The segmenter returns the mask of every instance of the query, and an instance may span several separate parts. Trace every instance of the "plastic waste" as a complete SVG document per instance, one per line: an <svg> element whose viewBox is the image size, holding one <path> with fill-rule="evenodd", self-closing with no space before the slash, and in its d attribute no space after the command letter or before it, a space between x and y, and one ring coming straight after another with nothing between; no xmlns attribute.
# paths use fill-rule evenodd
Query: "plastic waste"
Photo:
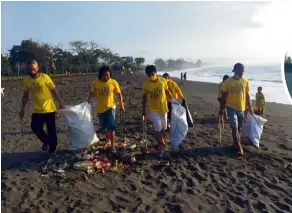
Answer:
<svg viewBox="0 0 292 213"><path fill-rule="evenodd" d="M171 148L176 148L182 143L184 139L187 134L188 130L188 125L187 121L186 112L185 108L176 101L172 101L172 110L171 115L172 113L171 119L170 136L170 140Z"/></svg>
<svg viewBox="0 0 292 213"><path fill-rule="evenodd" d="M247 115L247 119L243 129L243 134L245 139L247 139L250 144L251 142L251 145L257 148L259 148L261 136L263 131L263 127L264 125L267 121L267 119L263 118L260 116L254 114L248 113Z"/></svg>
<svg viewBox="0 0 292 213"><path fill-rule="evenodd" d="M95 173L95 169L92 167L87 167L87 172L86 170L87 174L94 174Z"/></svg>
<svg viewBox="0 0 292 213"><path fill-rule="evenodd" d="M104 163L101 161L97 161L95 164L96 169L102 169L104 167Z"/></svg>
<svg viewBox="0 0 292 213"><path fill-rule="evenodd" d="M4 98L4 92L5 88L1 88L1 93Z"/></svg>
<svg viewBox="0 0 292 213"><path fill-rule="evenodd" d="M77 170L86 171L87 171L88 167L92 167L92 169L95 165L94 162L88 161L78 161L80 162L76 162L73 164L73 168Z"/></svg>
<svg viewBox="0 0 292 213"><path fill-rule="evenodd" d="M96 135L96 134L93 123L91 112L91 105L86 102L85 102L75 106L68 106L64 109L62 111L63 116L68 126L68 128L70 143L68 149L71 151L80 149L88 147L88 146L98 142L99 140Z"/></svg>
<svg viewBox="0 0 292 213"><path fill-rule="evenodd" d="M134 151L136 149L137 145L136 144L133 144L128 146L127 145L126 149L132 151Z"/></svg>
<svg viewBox="0 0 292 213"><path fill-rule="evenodd" d="M71 183L76 181L72 178L64 178L59 182L64 183Z"/></svg>

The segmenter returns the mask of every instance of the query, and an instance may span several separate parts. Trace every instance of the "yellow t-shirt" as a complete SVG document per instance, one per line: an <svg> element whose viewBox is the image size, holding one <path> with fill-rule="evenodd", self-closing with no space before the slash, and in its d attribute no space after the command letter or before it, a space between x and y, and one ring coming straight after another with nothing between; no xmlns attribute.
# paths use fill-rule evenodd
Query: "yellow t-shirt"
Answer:
<svg viewBox="0 0 292 213"><path fill-rule="evenodd" d="M56 111L56 107L52 96L51 90L55 89L55 86L53 82L50 77L46 74L42 73L40 73L39 77L35 78L31 78L30 76L25 77L23 83L23 90L27 92L31 92L32 94L33 109L33 113L39 113L41 114L54 112Z"/></svg>
<svg viewBox="0 0 292 213"><path fill-rule="evenodd" d="M91 87L91 92L96 94L96 104L97 104L96 108L96 112L98 113L102 113L111 108L115 108L116 106L114 97L114 93L118 94L119 93L121 92L118 82L115 80L110 78L107 82L104 82L98 79L94 80Z"/></svg>
<svg viewBox="0 0 292 213"><path fill-rule="evenodd" d="M221 98L222 96L222 87L224 82L221 82L218 87L218 98Z"/></svg>
<svg viewBox="0 0 292 213"><path fill-rule="evenodd" d="M153 82L149 80L145 81L143 84L142 89L143 95L147 95L148 103L148 107L150 112L157 113L167 113L168 111L167 100L165 90L168 89L167 83L165 79L160 77L158 77L158 81L157 82Z"/></svg>
<svg viewBox="0 0 292 213"><path fill-rule="evenodd" d="M174 81L170 79L167 82L168 90L169 90L171 94L174 99L183 98L184 98L184 97L177 83ZM167 100L168 102L172 100L170 97L167 97Z"/></svg>
<svg viewBox="0 0 292 213"><path fill-rule="evenodd" d="M243 77L242 78L238 80L232 77L228 79L223 83L222 90L223 92L227 92L226 106L228 106L236 110L241 112L245 111L246 105L246 93L250 92L249 91L249 80Z"/></svg>
<svg viewBox="0 0 292 213"><path fill-rule="evenodd" d="M260 107L260 108L264 107L265 103L265 99L263 93L256 93L256 106Z"/></svg>

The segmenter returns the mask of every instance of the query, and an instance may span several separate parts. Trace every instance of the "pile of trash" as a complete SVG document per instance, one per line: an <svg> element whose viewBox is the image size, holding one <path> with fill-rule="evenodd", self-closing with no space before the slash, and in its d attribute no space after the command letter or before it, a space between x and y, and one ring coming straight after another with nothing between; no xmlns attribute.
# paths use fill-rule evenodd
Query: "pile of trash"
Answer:
<svg viewBox="0 0 292 213"><path fill-rule="evenodd" d="M42 164L43 177L52 176L48 174L52 172L54 176L61 177L62 181L69 182L74 181L67 177L66 173L80 171L87 175L100 174L105 175L106 172L123 173L129 174L133 171L140 173L143 172L140 165L136 162L135 153L139 147L135 144L120 143L117 153L113 153L109 150L105 149L103 144L99 142L85 149L80 149L76 151L71 152L67 151L57 152L49 158L47 162Z"/></svg>

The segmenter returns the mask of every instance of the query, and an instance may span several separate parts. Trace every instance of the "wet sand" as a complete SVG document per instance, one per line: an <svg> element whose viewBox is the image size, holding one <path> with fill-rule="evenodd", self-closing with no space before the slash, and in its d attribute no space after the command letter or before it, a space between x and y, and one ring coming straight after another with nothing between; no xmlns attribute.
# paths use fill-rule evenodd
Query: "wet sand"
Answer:
<svg viewBox="0 0 292 213"><path fill-rule="evenodd" d="M105 176L99 175L91 176L86 180L79 178L75 183L67 184L57 183L54 178L41 178L40 164L48 158L47 154L39 150L41 145L36 136L32 134L30 127L30 105L25 116L22 136L21 131L21 125L17 115L21 104L21 81L16 80L7 82L2 81L2 85L5 89L5 96L2 100L1 129L2 178L1 183L2 204L1 208L2 212L115 212L169 212L173 213L182 212L232 212L236 213L245 212L273 213L280 212L292 212L292 166L286 166L292 163L292 106L272 103L267 104L264 117L268 119L263 134L259 150L249 146L244 146L244 158L237 158L235 153L231 146L231 131L227 124L222 136L222 143L219 145L219 134L217 116L218 106L217 97L217 84L195 82L184 82L181 88L187 99L196 126L190 129L184 143L184 151L171 155L169 161L170 165L161 164L153 155L145 156L138 155L137 159L143 166L144 173L117 174L107 172ZM126 137L134 141L134 134L142 133L141 122L141 87L144 77L138 74L131 76L114 75L120 84L125 100L126 112L125 116L126 132ZM93 76L72 78L56 79L57 87L66 104L75 105L87 100L88 83L93 79ZM65 150L68 145L67 128L62 117L57 117L57 124L59 145L58 150ZM155 146L154 134L148 121L149 146ZM98 123L95 118L96 130Z"/></svg>

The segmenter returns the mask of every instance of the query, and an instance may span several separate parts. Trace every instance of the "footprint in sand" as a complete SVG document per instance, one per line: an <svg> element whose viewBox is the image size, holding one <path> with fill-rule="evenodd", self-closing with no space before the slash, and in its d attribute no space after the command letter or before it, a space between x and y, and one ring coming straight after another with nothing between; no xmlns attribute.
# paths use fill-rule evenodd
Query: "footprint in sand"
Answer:
<svg viewBox="0 0 292 213"><path fill-rule="evenodd" d="M174 191L172 192L177 193L178 193L182 191L183 186L183 182L180 180L179 180L175 183L174 187Z"/></svg>

